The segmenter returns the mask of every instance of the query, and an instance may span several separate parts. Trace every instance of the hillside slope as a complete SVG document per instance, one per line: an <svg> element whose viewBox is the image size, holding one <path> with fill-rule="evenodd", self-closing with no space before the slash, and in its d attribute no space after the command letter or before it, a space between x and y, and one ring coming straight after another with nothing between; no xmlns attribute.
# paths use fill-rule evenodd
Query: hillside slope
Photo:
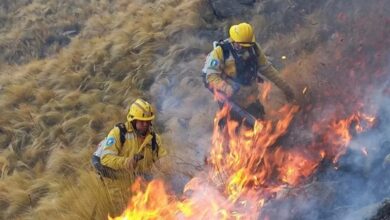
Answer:
<svg viewBox="0 0 390 220"><path fill-rule="evenodd" d="M305 0L270 0L241 5L241 12L216 11L217 1L193 0L106 1L92 0L51 1L32 0L14 1L6 0L0 2L0 156L0 219L45 219L49 216L58 219L105 219L108 213L121 213L120 206L111 204L109 196L92 169L90 157L96 145L117 122L123 121L129 104L139 96L154 102L157 112L156 127L161 133L170 153L154 171L157 176L165 180L177 193L181 192L186 182L203 169L205 156L209 153L214 118L217 106L208 90L204 88L200 75L205 56L212 49L212 41L224 38L230 24L247 20L255 27L256 37L271 60L281 71L281 76L291 82L298 96L307 87L310 91L305 97L312 105L305 109L306 119L318 120L322 117L336 113L341 116L347 115L361 107L360 100L370 96L378 88L388 87L389 73L388 58L390 54L390 6L387 0L359 1L345 3L334 0L316 2ZM273 88L266 106L267 111L277 109L286 102L279 89ZM229 4L221 1L227 11Z"/></svg>

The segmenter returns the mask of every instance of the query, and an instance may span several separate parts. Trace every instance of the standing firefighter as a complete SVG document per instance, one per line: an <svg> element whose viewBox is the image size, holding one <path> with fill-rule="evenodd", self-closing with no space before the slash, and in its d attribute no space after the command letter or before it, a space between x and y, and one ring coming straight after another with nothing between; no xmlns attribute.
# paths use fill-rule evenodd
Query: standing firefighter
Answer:
<svg viewBox="0 0 390 220"><path fill-rule="evenodd" d="M286 97L289 101L294 99L294 93L288 84L278 76L278 72L266 58L259 45L256 43L252 26L247 23L239 23L241 24L231 26L229 32L230 38L219 42L214 42L214 48L207 57L203 70L204 78L206 85L209 89L224 93L231 102L236 104L258 119L263 119L265 113L264 108L258 98L259 93L257 84L263 81L261 75L266 77L283 90ZM232 113L233 119L235 117Z"/></svg>
<svg viewBox="0 0 390 220"><path fill-rule="evenodd" d="M136 176L150 177L150 170L154 162L167 153L161 144L160 138L153 130L152 123L151 123L155 116L151 106L149 103L141 99L137 99L134 103L131 104L127 117L127 122L117 124L109 133L105 140L100 143L96 152L94 153L92 161L95 167L101 176L108 177L114 179L125 176L133 178Z"/></svg>

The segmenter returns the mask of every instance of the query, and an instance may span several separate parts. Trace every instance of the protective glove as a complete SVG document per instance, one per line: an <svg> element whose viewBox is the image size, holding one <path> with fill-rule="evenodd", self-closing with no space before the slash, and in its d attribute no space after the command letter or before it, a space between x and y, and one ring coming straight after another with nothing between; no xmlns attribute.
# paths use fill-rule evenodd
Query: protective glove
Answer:
<svg viewBox="0 0 390 220"><path fill-rule="evenodd" d="M224 80L222 80L216 85L216 89L219 91L224 93L227 97L231 97L234 94L240 89L239 84L233 82L229 83Z"/></svg>
<svg viewBox="0 0 390 220"><path fill-rule="evenodd" d="M136 161L132 158L126 158L124 165L124 169L130 171L134 170L134 169L136 165Z"/></svg>
<svg viewBox="0 0 390 220"><path fill-rule="evenodd" d="M222 92L226 94L225 95L228 97L230 97L234 94L234 90L232 86L226 83L224 83L224 84L221 88Z"/></svg>
<svg viewBox="0 0 390 220"><path fill-rule="evenodd" d="M144 155L140 154L135 154L133 158L136 162L140 161L140 160L144 159Z"/></svg>
<svg viewBox="0 0 390 220"><path fill-rule="evenodd" d="M133 158L127 158L125 161L125 169L130 170L130 171L134 170L137 165L138 161L142 160L145 157L141 154L135 154Z"/></svg>

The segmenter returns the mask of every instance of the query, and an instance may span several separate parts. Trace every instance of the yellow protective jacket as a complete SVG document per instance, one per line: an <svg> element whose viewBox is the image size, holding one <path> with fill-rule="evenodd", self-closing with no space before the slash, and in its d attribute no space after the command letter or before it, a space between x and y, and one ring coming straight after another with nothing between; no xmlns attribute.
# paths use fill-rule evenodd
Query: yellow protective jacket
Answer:
<svg viewBox="0 0 390 220"><path fill-rule="evenodd" d="M125 141L122 146L120 139L120 131L118 127L114 127L109 133L104 144L102 153L100 157L101 159L101 164L116 170L124 170L128 169L126 166L126 160L133 158L135 154L141 154L145 157L142 160L138 161L136 168L135 166L134 174L141 174L150 172L150 170L154 162L167 154L166 150L163 146L160 137L156 133L156 140L158 147L158 151L152 151L152 136L150 133L143 139L138 135L136 133L130 122L126 122L125 124L127 131L125 137Z"/></svg>
<svg viewBox="0 0 390 220"><path fill-rule="evenodd" d="M217 89L221 91L224 91L223 87L226 82L225 79L228 77L234 80L237 77L236 66L235 60L231 52L225 61L224 59L222 46L216 46L208 55L204 67L202 71L206 74L206 80L210 87ZM278 76L280 74L267 59L264 53L258 44L256 43L254 48L258 55L258 69L261 74L266 77L270 80L277 86L284 91L285 95L291 95L293 94L292 90L288 84ZM229 39L225 39L224 43L231 43Z"/></svg>

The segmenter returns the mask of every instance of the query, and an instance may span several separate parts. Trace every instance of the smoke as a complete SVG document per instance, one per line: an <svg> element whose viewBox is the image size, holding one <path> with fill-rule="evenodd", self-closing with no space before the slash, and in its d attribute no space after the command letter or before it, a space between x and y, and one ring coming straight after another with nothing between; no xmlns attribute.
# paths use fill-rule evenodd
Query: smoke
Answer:
<svg viewBox="0 0 390 220"><path fill-rule="evenodd" d="M199 38L190 38L187 36L183 37L185 42L178 42L179 46L182 43L191 47L184 50L183 48L173 48L182 53L180 57L168 57L168 61L173 63L165 69L158 65L155 71L159 71L160 73L151 88L151 95L156 103L158 112L157 119L157 124L165 125L162 129L162 136L169 153L168 157L163 160L170 161L170 165L175 172L170 174L169 182L177 192L182 192L185 184L199 171L203 169L204 161L209 151L213 125L213 120L217 107L212 95L204 86L201 76L201 72L206 52L202 53L199 51L193 52L192 48L201 48L199 44L211 46L211 43L205 41Z"/></svg>
<svg viewBox="0 0 390 220"><path fill-rule="evenodd" d="M389 120L390 106L390 97L387 93L390 77L387 77L387 81L376 85L377 89L361 99L367 100L367 108L363 109L375 115L376 119L375 126L361 133L354 134L346 152L340 159L336 165L328 164L324 164L314 175L311 180L304 184L295 188L287 188L281 192L275 200L271 200L264 208L263 212L260 219L337 219L353 220L367 219L373 216L382 202L386 200L390 192L389 186L390 182L390 178L387 174L390 164L390 140L389 136L390 132ZM376 108L376 112L371 111Z"/></svg>
<svg viewBox="0 0 390 220"><path fill-rule="evenodd" d="M344 158L344 166L353 168L352 170L357 174L350 178L350 182L355 184L360 182L362 190L354 191L355 187L350 190L349 191L355 195L347 200L350 205L356 209L361 207L370 206L374 206L375 207L386 199L390 192L388 186L390 182L390 178L386 174L389 167L390 144L390 140L389 136L390 132L389 120L390 106L390 97L384 93L389 86L390 76L387 81L381 85L378 85L378 90L370 97L366 97L369 101L371 107L378 109L377 114L377 125L371 130L357 137L351 144L350 150L351 152L348 156ZM363 219L364 214L368 215L369 218L372 213L366 209L356 211L354 210L346 213L343 219ZM367 150L367 155L363 157L360 150L364 146ZM390 69L388 67L386 71Z"/></svg>
<svg viewBox="0 0 390 220"><path fill-rule="evenodd" d="M389 110L388 83L379 83L389 81L389 68L385 68L388 60L390 42L388 13L389 3L385 0L344 2L329 0L318 8L311 3L309 9L314 15L308 14L297 27L289 23L288 31L284 33L280 30L279 34L284 34L285 38L272 39L266 44L266 48L274 46L273 50L283 50L290 46L289 50L296 50L296 57L286 64L282 72L295 87L299 94L305 85L310 89L306 98L311 102L297 115L288 137L281 143L300 144L315 143L317 136L311 131L311 125L318 123L326 129L332 119L342 119L356 112L360 112L376 116L378 121L376 126L367 131L354 135L345 154L340 159L336 167L331 164L322 164L319 170L306 184L293 189L286 188L277 198L268 202L259 218L280 219L364 219L373 212L355 213L369 204L381 202L388 193L383 175L389 163L385 158L389 151L389 138L388 116ZM210 51L212 39L204 39L192 33L185 34L181 33L176 36L179 41L168 49L168 57L159 59L154 72L157 77L150 91L158 110L157 121L160 125L164 140L170 154L168 159L176 172L170 175L169 182L179 193L186 183L204 168L203 161L210 151L213 121L217 107L209 92L204 88L200 74L206 53ZM306 3L302 1L293 1L297 10ZM294 43L289 37L292 32L299 41ZM268 27L268 32L263 35L272 36L272 28ZM208 195L201 192L201 199ZM191 196L197 198L197 193Z"/></svg>
<svg viewBox="0 0 390 220"><path fill-rule="evenodd" d="M260 218L279 219L367 219L373 216L381 203L386 199L390 192L388 186L390 182L387 172L389 167L390 141L390 128L389 124L390 102L389 90L390 70L388 64L390 52L388 48L390 44L389 37L390 33L388 11L390 5L388 1L375 1L371 2L355 1L351 4L335 1L329 1L322 10L323 20L328 29L330 38L318 47L308 58L315 63L305 63L308 74L320 76L317 81L306 81L311 85L313 106L296 117L306 117L305 122L321 122L326 128L328 120L334 117L342 118L355 112L360 112L377 117L375 126L361 133L353 133L347 150L335 166L328 164L324 164L307 184L296 188L286 190L281 198L269 202L265 208ZM291 132L299 142L316 135L307 135L310 131L306 123L305 136L296 132ZM293 125L298 129L299 122Z"/></svg>

